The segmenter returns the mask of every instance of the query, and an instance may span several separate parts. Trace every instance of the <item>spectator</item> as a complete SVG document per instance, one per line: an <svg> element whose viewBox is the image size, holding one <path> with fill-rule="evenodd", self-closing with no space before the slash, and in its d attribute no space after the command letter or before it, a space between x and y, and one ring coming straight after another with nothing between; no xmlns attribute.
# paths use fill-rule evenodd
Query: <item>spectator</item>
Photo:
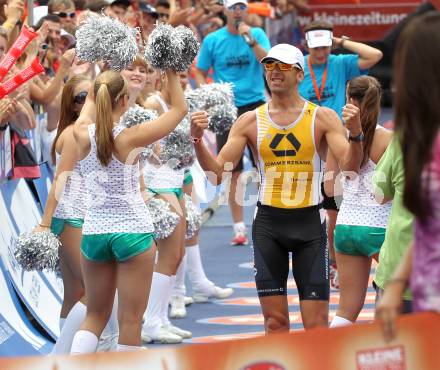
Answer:
<svg viewBox="0 0 440 370"><path fill-rule="evenodd" d="M333 109L340 115L345 101L345 91L346 83L353 78L367 73L367 69L372 67L381 59L382 53L378 50L367 45L341 38L333 37L333 27L330 23L323 21L313 21L305 27L304 31L308 50L310 54L306 57L305 64L304 79L299 87L300 95L313 103ZM336 222L338 208L333 197L327 197L323 191L324 195L323 207L327 210L328 228L328 239L330 259L330 267L331 283L333 288L338 288L337 276L333 240L333 235ZM354 54L335 55L331 53L331 46L337 46L346 49Z"/></svg>
<svg viewBox="0 0 440 370"><path fill-rule="evenodd" d="M170 15L170 5L168 1L166 0L159 0L156 4L156 9L158 13L158 18L161 22L166 23L169 21Z"/></svg>
<svg viewBox="0 0 440 370"><path fill-rule="evenodd" d="M438 51L440 47L440 12L431 11L411 20L402 32L396 47L397 52L394 59L394 83L396 88L395 103L395 116L396 130L401 136L405 181L403 197L404 205L415 215L414 242L403 258L392 279L388 282L384 294L377 307L376 316L382 325L385 339L390 340L396 336L396 319L401 307L403 293L409 283L413 294L413 312L428 311L440 312L440 196L440 131L440 112L438 108L440 93L440 80L438 69L440 58Z"/></svg>
<svg viewBox="0 0 440 370"><path fill-rule="evenodd" d="M205 83L208 76L208 71L213 68L215 82L233 82L235 98L235 103L238 109L238 116L263 104L265 100L264 91L263 69L259 62L266 54L270 46L269 41L263 30L249 27L243 20L247 15L247 0L226 0L225 5L225 13L227 20L226 26L208 35L203 42L198 59L196 73L196 80L198 84ZM242 158L233 171L229 195L229 203L234 223L234 236L231 242L232 245L244 245L248 243L243 217L242 200L243 185L237 188L239 175L243 168ZM217 147L219 152L226 142L229 132L217 136Z"/></svg>
<svg viewBox="0 0 440 370"><path fill-rule="evenodd" d="M346 38L338 38L333 36L333 27L330 23L323 21L313 21L304 28L305 37L309 54L305 59L305 76L303 81L300 86L300 95L313 103L331 108L341 115L343 105L345 104L345 87L347 82L353 78L362 74L366 74L368 69L372 67L381 59L382 55L381 51L367 45L349 40ZM353 54L343 54L337 55L331 54L331 50L332 46L344 48Z"/></svg>
<svg viewBox="0 0 440 370"><path fill-rule="evenodd" d="M110 0L110 8L112 12L120 22L125 22L126 18L127 11L131 4L130 0Z"/></svg>
<svg viewBox="0 0 440 370"><path fill-rule="evenodd" d="M61 23L61 28L70 34L74 35L77 27L76 20L76 13L75 4L70 0L50 0L48 4L48 10L49 14L57 15L60 19Z"/></svg>
<svg viewBox="0 0 440 370"><path fill-rule="evenodd" d="M377 302L382 297L386 288L387 284L392 278L393 273L411 244L413 239L413 227L414 217L403 204L403 196L405 179L403 157L400 140L398 136L393 138L389 146L381 159L376 166L373 182L375 187L376 199L382 203L393 201L391 210L386 229L385 239L380 251L379 258L379 262L374 279L374 284L377 294ZM412 312L412 296L408 289L404 294L402 312L407 313Z"/></svg>
<svg viewBox="0 0 440 370"><path fill-rule="evenodd" d="M142 36L145 41L147 40L149 35L153 30L157 21L159 16L156 8L149 4L144 2L140 2L139 6L141 13L141 20L140 24L141 28Z"/></svg>

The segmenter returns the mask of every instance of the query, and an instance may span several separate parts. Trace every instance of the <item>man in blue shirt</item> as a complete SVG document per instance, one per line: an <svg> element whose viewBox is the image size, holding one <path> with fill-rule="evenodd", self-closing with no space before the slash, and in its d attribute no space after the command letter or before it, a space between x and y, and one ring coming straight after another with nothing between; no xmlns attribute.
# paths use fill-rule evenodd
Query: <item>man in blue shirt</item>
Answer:
<svg viewBox="0 0 440 370"><path fill-rule="evenodd" d="M313 21L304 28L306 42L309 54L305 59L304 79L299 86L299 92L302 97L318 105L328 107L335 110L340 117L346 100L345 93L347 82L357 76L368 73L368 69L378 63L382 57L382 51L361 43L352 41L345 37L339 38L333 36L333 27L330 23L323 21ZM335 257L333 243L333 235L336 222L338 208L333 197L327 197L323 191L324 198L323 207L327 210L328 230L328 241L330 260L330 281L333 288L338 288ZM332 46L344 48L353 53L336 55L331 54Z"/></svg>
<svg viewBox="0 0 440 370"><path fill-rule="evenodd" d="M247 15L247 0L225 0L225 8L224 12L227 20L226 26L208 35L203 41L197 62L196 79L198 84L205 83L209 69L213 68L213 77L215 82L229 82L233 84L235 103L238 109L238 116L259 106L265 102L264 87L264 74L262 66L259 62L265 56L270 47L269 39L261 28L252 28L243 21ZM244 245L248 243L245 226L243 222L243 208L237 201L236 193L242 198L242 189L237 189L238 178L243 168L242 159L233 171L229 196L229 203L234 223L234 237L230 244L235 245ZM217 148L219 152L227 140L229 132L222 135L217 135Z"/></svg>

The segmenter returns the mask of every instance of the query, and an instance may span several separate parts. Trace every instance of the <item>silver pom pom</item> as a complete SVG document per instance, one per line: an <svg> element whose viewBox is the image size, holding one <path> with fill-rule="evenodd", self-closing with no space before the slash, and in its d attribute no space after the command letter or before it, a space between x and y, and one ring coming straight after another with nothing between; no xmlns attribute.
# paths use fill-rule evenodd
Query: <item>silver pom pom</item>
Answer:
<svg viewBox="0 0 440 370"><path fill-rule="evenodd" d="M191 196L184 194L185 207L186 211L186 220L187 224L186 239L190 239L200 229L202 222L201 212L199 208L192 202Z"/></svg>
<svg viewBox="0 0 440 370"><path fill-rule="evenodd" d="M171 69L173 66L175 60L179 59L180 53L182 47L176 37L174 37L174 29L172 26L165 24L158 24L149 36L145 51L145 57L151 66L156 69L162 70Z"/></svg>
<svg viewBox="0 0 440 370"><path fill-rule="evenodd" d="M112 18L104 16L89 15L76 32L76 54L81 60L93 63L100 61L106 62L111 69L118 70L122 70L132 63L138 52L137 39L139 31L124 24Z"/></svg>
<svg viewBox="0 0 440 370"><path fill-rule="evenodd" d="M237 118L237 109L234 103L234 96L231 83L215 83L203 85L199 88L189 92L186 95L190 111L191 112L201 110L205 110L209 115L209 124L208 129L217 134L221 134L228 131Z"/></svg>
<svg viewBox="0 0 440 370"><path fill-rule="evenodd" d="M173 212L170 207L169 203L162 199L156 198L151 198L146 204L152 218L153 223L155 230L155 239L164 239L170 236L175 229L179 222L180 218L177 213Z"/></svg>
<svg viewBox="0 0 440 370"><path fill-rule="evenodd" d="M36 270L50 270L54 271L57 267L58 263L58 250L61 244L58 238L51 231L44 231L35 233L30 232L21 234L18 238L14 255L17 261L22 268L27 271Z"/></svg>
<svg viewBox="0 0 440 370"><path fill-rule="evenodd" d="M226 104L224 105L217 105L209 109L208 108L209 120L208 129L216 134L222 134L226 132L230 129L237 118L237 108L232 104Z"/></svg>
<svg viewBox="0 0 440 370"><path fill-rule="evenodd" d="M162 70L171 69L177 71L184 71L188 70L198 53L200 46L194 33L188 28L184 26L180 26L175 29L171 26L166 24L158 24L150 35L145 50L145 56L148 62L156 69Z"/></svg>
<svg viewBox="0 0 440 370"><path fill-rule="evenodd" d="M195 155L194 145L193 144L190 137L190 121L186 116L173 132L172 132L161 141L161 149L159 159L164 163L168 164L175 170L189 167L194 163Z"/></svg>
<svg viewBox="0 0 440 370"><path fill-rule="evenodd" d="M152 121L157 119L158 115L156 111L150 109L146 109L136 104L135 106L129 108L120 118L119 125L129 128L136 125L146 122ZM154 150L154 142L145 148L141 155L144 159L149 157L153 154Z"/></svg>
<svg viewBox="0 0 440 370"><path fill-rule="evenodd" d="M172 69L176 71L186 71L190 68L200 49L200 45L195 35L191 29L185 26L181 25L174 30L174 37L181 41L180 43L181 49L180 53L179 58L175 59L173 63Z"/></svg>

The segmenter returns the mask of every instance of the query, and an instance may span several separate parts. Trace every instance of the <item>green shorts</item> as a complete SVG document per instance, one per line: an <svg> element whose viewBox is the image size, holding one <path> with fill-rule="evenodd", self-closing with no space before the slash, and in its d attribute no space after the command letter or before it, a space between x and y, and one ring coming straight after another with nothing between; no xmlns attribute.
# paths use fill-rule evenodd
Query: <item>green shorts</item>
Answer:
<svg viewBox="0 0 440 370"><path fill-rule="evenodd" d="M55 235L60 236L63 231L66 224L74 228L82 228L82 227L84 220L79 218L71 219L62 219L54 217L53 216L51 223L51 230Z"/></svg>
<svg viewBox="0 0 440 370"><path fill-rule="evenodd" d="M167 194L174 193L179 200L182 199L183 195L183 189L181 188L170 188L158 189L148 188L148 190L152 193L156 195L163 194Z"/></svg>
<svg viewBox="0 0 440 370"><path fill-rule="evenodd" d="M183 185L187 185L192 183L193 182L193 178L190 170L185 170L184 175Z"/></svg>
<svg viewBox="0 0 440 370"><path fill-rule="evenodd" d="M97 262L106 262L114 260L120 261L124 261L136 256L151 248L154 240L154 233L107 233L105 234L99 234L83 235L81 245L81 250L84 256L89 260Z"/></svg>
<svg viewBox="0 0 440 370"><path fill-rule="evenodd" d="M336 251L343 254L354 255L367 256L371 257L379 252L385 238L385 228L370 227L366 226L344 225L336 225L334 233L334 244Z"/></svg>

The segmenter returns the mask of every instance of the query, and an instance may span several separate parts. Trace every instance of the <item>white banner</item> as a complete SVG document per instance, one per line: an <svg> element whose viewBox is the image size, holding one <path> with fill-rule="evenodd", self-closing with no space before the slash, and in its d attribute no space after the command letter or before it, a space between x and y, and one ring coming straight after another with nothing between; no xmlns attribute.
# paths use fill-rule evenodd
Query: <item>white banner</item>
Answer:
<svg viewBox="0 0 440 370"><path fill-rule="evenodd" d="M0 214L5 215L0 232L0 254L6 269L17 292L33 316L55 340L59 334L59 316L62 300L62 282L52 273L34 271L30 272L23 271L14 258L13 252L16 240L19 234L32 230L39 221L41 216L34 199L24 180L9 181L1 185Z"/></svg>

